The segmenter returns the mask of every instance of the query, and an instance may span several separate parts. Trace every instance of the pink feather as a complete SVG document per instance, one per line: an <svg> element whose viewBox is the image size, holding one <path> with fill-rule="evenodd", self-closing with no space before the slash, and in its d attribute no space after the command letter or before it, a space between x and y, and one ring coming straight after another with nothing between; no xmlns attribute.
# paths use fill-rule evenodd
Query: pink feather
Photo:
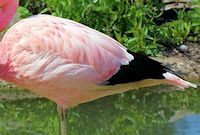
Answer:
<svg viewBox="0 0 200 135"><path fill-rule="evenodd" d="M96 85L109 78L118 71L122 64L128 64L134 57L128 53L124 47L113 39L88 27L73 21L52 16L46 15L39 15L21 21L12 27L4 36L1 42L2 55L1 59L6 59L8 69L1 69L8 75L1 77L4 79L12 82L18 85L25 87L42 96L46 97L55 101L59 104L65 104L60 102L60 98L64 100L70 102L70 104L66 102L67 106L74 106L74 104L78 104L79 100L75 98L71 99L73 95L78 93L78 97L79 99L81 94L88 90L91 90L91 87ZM70 94L66 91L72 92Z"/></svg>

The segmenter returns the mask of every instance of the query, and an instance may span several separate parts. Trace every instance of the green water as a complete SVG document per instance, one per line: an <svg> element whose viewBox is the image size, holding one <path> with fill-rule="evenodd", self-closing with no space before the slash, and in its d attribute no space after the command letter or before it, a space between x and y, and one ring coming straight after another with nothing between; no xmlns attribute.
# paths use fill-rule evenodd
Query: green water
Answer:
<svg viewBox="0 0 200 135"><path fill-rule="evenodd" d="M196 135L200 134L200 91L198 90L189 89L185 91L180 91L162 92L162 89L158 91L153 88L149 89L144 89L111 96L96 100L92 102L80 105L68 111L68 129L69 135L192 135ZM10 101L6 100L0 102L0 135L59 135L59 120L56 109L56 104L46 99L24 99L22 100L18 100Z"/></svg>

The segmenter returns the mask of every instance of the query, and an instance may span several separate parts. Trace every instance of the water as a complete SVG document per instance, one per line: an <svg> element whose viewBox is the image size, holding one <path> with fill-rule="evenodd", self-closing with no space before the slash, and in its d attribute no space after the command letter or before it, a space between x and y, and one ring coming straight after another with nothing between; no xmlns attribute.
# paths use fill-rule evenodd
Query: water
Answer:
<svg viewBox="0 0 200 135"><path fill-rule="evenodd" d="M163 128L159 128L157 131L160 135L164 135L168 133L170 133L170 135L200 135L200 127L199 129L200 123L200 115L196 114L194 115L192 115L186 116L175 122L166 124Z"/></svg>
<svg viewBox="0 0 200 135"><path fill-rule="evenodd" d="M96 100L92 102L80 105L68 111L68 127L69 135L192 135L200 135L200 91L191 89L184 92L180 91L162 92L163 90L156 91L157 87L149 89L144 89L136 91L132 91L122 94L115 95ZM0 101L0 135L59 135L59 120L56 109L56 104L46 99L22 99L24 100L4 101ZM162 90L165 87L161 87Z"/></svg>

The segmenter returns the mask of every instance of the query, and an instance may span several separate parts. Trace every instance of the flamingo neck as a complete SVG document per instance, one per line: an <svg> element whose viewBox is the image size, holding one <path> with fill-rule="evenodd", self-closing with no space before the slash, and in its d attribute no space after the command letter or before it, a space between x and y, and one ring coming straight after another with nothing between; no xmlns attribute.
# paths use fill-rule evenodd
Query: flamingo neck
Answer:
<svg viewBox="0 0 200 135"><path fill-rule="evenodd" d="M2 31L9 25L13 18L16 12L17 8L19 4L19 0L1 0L0 3L0 32Z"/></svg>

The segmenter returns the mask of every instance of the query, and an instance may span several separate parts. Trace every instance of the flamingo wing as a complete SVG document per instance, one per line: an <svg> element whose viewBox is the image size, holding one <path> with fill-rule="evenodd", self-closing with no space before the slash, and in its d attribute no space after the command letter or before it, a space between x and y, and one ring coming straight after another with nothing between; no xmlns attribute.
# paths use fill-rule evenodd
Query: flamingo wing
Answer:
<svg viewBox="0 0 200 135"><path fill-rule="evenodd" d="M28 75L31 77L35 76L47 71L52 71L59 68L60 65L63 73L69 70L65 67L69 65L74 65L76 68L79 67L89 70L86 71L94 75L95 80L103 81L108 79L119 70L121 65L125 65L129 63L134 57L128 53L125 47L124 47L119 43L111 38L99 32L88 27L73 21L47 15L38 15L21 21L14 26L7 32L2 41L2 42L6 47L6 52L9 52L10 58L14 67L18 67L17 73L19 71L21 76L23 73L26 77ZM50 63L53 63L51 68L49 68ZM85 74L85 78L89 77Z"/></svg>

